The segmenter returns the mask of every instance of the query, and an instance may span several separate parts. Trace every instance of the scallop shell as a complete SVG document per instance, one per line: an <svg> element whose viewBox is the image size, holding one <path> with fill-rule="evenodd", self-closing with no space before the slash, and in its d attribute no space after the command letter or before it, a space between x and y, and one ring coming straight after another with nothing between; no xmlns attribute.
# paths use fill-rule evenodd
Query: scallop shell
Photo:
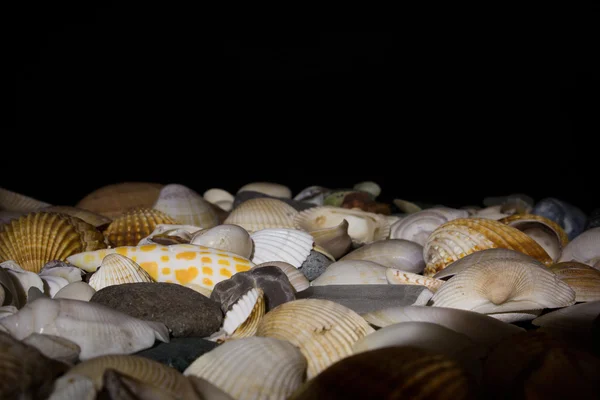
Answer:
<svg viewBox="0 0 600 400"><path fill-rule="evenodd" d="M39 210L45 212L52 212L64 214L79 218L98 229L101 231L103 227L107 226L111 223L112 219L85 209L75 207L65 206L50 206Z"/></svg>
<svg viewBox="0 0 600 400"><path fill-rule="evenodd" d="M169 216L159 210L155 210L144 208L139 209L132 209L114 220L109 226L104 233L106 238L112 247L127 246L135 246L145 237L149 236L159 224L176 224L177 222Z"/></svg>
<svg viewBox="0 0 600 400"><path fill-rule="evenodd" d="M235 198L232 194L222 189L217 188L213 188L208 190L203 194L203 198L210 203L216 205L225 211L231 211L233 207L233 203Z"/></svg>
<svg viewBox="0 0 600 400"><path fill-rule="evenodd" d="M393 268L409 272L416 273L422 272L425 266L423 258L423 247L416 243L401 239L386 239L371 243L354 250L338 261L356 260L371 261L389 268Z"/></svg>
<svg viewBox="0 0 600 400"><path fill-rule="evenodd" d="M265 313L265 307L264 294L261 289L253 288L241 297L225 315L223 322L223 328L227 335L235 337L244 337L253 336L256 332L260 320Z"/></svg>
<svg viewBox="0 0 600 400"><path fill-rule="evenodd" d="M591 266L600 261L600 227L587 230L576 237L563 249L559 262L570 261L575 261L590 265Z"/></svg>
<svg viewBox="0 0 600 400"><path fill-rule="evenodd" d="M26 213L38 210L42 208L50 206L50 204L3 188L0 188L0 210L7 211L22 212L26 212Z"/></svg>
<svg viewBox="0 0 600 400"><path fill-rule="evenodd" d="M311 286L342 285L350 285L363 284L373 285L388 284L386 276L387 268L376 263L367 261L348 260L350 261L338 261L329 265L325 271L317 278L311 282Z"/></svg>
<svg viewBox="0 0 600 400"><path fill-rule="evenodd" d="M76 207L85 209L107 217L113 219L117 218L130 209L151 208L157 200L163 185L155 183L133 182L125 182L123 183L113 184L102 187L89 194L77 203Z"/></svg>
<svg viewBox="0 0 600 400"><path fill-rule="evenodd" d="M150 275L135 262L130 259L119 254L113 253L106 256L103 260L101 265L97 271L93 274L89 280L89 284L93 289L97 291L109 286L130 283L154 282Z"/></svg>
<svg viewBox="0 0 600 400"><path fill-rule="evenodd" d="M0 261L14 260L24 269L37 273L49 260L64 260L69 256L80 252L101 249L106 247L102 234L92 226L77 218L55 213L36 212L28 214L5 225L0 225Z"/></svg>
<svg viewBox="0 0 600 400"><path fill-rule="evenodd" d="M353 188L357 190L363 191L369 193L373 198L374 199L378 197L381 193L381 188L376 182L370 181L366 181L355 184Z"/></svg>
<svg viewBox="0 0 600 400"><path fill-rule="evenodd" d="M180 223L190 225L198 226L202 228L211 228L219 224L217 213L216 214L205 199L193 190L185 186L177 184L170 184L163 187L156 202L153 207L153 209L161 211Z"/></svg>
<svg viewBox="0 0 600 400"><path fill-rule="evenodd" d="M434 293L446 282L439 279L429 277L425 277L421 275L399 270L398 269L388 268L386 272L386 276L387 280L390 284L398 284L419 285L424 286Z"/></svg>
<svg viewBox="0 0 600 400"><path fill-rule="evenodd" d="M394 223L391 227L390 232L390 239L402 239L417 243L424 246L430 234L441 225L447 222L460 218L467 218L469 213L465 210L461 210L449 208L436 207L411 214Z"/></svg>
<svg viewBox="0 0 600 400"><path fill-rule="evenodd" d="M290 189L286 186L279 184L267 182L255 182L244 185L240 188L237 193L244 191L252 191L265 194L270 196L282 198L291 199L292 197L292 193Z"/></svg>
<svg viewBox="0 0 600 400"><path fill-rule="evenodd" d="M251 238L254 244L254 250L252 260L255 264L259 264L271 261L282 261L290 264L297 268L301 266L308 257L313 248L314 238L309 234L305 232L293 229L280 229L265 229L252 233Z"/></svg>
<svg viewBox="0 0 600 400"><path fill-rule="evenodd" d="M357 246L388 238L390 231L390 226L385 216L359 210L349 209L327 206L309 208L297 214L294 220L296 228L310 232L322 229L336 227L345 219L349 224L348 233L352 240L354 245Z"/></svg>
<svg viewBox="0 0 600 400"><path fill-rule="evenodd" d="M282 304L265 314L258 328L257 336L263 336L286 340L297 346L308 361L307 378L312 378L334 363L352 354L352 347L355 342L374 331L365 320L352 310L332 301L316 299L301 299Z"/></svg>
<svg viewBox="0 0 600 400"><path fill-rule="evenodd" d="M67 285L60 289L53 297L53 299L70 299L84 301L89 301L93 296L96 292L88 283L82 281L78 282L74 282Z"/></svg>
<svg viewBox="0 0 600 400"><path fill-rule="evenodd" d="M204 246L222 250L237 254L246 258L251 258L254 246L251 238L248 232L243 228L237 225L223 224L212 228L196 232L191 239L190 244Z"/></svg>
<svg viewBox="0 0 600 400"><path fill-rule="evenodd" d="M314 239L315 245L320 246L328 252L334 259L334 261L348 252L352 247L352 240L348 233L349 224L345 219L341 223L333 227L315 230L309 232Z"/></svg>
<svg viewBox="0 0 600 400"><path fill-rule="evenodd" d="M286 341L273 338L257 337L250 337L227 342L201 356L190 365L184 372L185 376L196 376L207 380L238 400L262 399L285 400L303 383L307 363L301 352L290 343Z"/></svg>
<svg viewBox="0 0 600 400"><path fill-rule="evenodd" d="M583 263L573 262L562 262L549 267L561 280L569 285L576 292L576 302L583 302L596 301L600 300L600 271Z"/></svg>
<svg viewBox="0 0 600 400"><path fill-rule="evenodd" d="M268 262L257 265L252 268L252 269L270 266L275 266L281 269L285 273L296 292L300 292L310 287L310 283L306 277L296 268L290 264L285 262L276 261L274 262Z"/></svg>
<svg viewBox="0 0 600 400"><path fill-rule="evenodd" d="M429 237L424 246L423 252L426 265L424 275L432 276L453 262L469 254L489 248L506 248L519 251L533 257L547 265L552 265L552 260L543 248L523 232L497 221L479 218L469 218L467 219L457 219L446 223L438 227Z"/></svg>
<svg viewBox="0 0 600 400"><path fill-rule="evenodd" d="M271 228L294 228L294 218L298 213L293 207L280 200L268 198L256 198L245 201L241 205L234 209L224 222L226 224L231 224L238 225L245 229L251 233L262 229Z"/></svg>

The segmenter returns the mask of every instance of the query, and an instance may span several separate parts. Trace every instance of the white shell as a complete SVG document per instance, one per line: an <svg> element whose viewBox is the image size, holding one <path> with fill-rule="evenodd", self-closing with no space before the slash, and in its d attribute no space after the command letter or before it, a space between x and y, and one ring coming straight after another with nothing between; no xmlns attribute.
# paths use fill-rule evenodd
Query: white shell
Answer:
<svg viewBox="0 0 600 400"><path fill-rule="evenodd" d="M399 270L398 269L388 268L386 272L386 276L388 283L393 284L417 285L424 286L434 293L445 283L445 281L408 272Z"/></svg>
<svg viewBox="0 0 600 400"><path fill-rule="evenodd" d="M381 188L376 182L370 181L366 181L355 184L353 188L357 190L363 191L371 194L374 198L378 197L381 193Z"/></svg>
<svg viewBox="0 0 600 400"><path fill-rule="evenodd" d="M169 184L162 188L153 208L163 212L182 224L194 225L204 228L211 228L219 223L217 214L215 212L204 198L191 189L185 186L177 184Z"/></svg>
<svg viewBox="0 0 600 400"><path fill-rule="evenodd" d="M349 261L338 261L329 265L323 274L321 274L318 278L311 282L311 286L342 285L365 284L388 284L386 276L387 268L376 263L368 261L360 261L353 260Z"/></svg>
<svg viewBox="0 0 600 400"><path fill-rule="evenodd" d="M292 193L290 189L286 186L279 184L267 182L255 182L244 185L240 188L237 193L244 191L252 191L262 193L270 196L282 198L291 199Z"/></svg>
<svg viewBox="0 0 600 400"><path fill-rule="evenodd" d="M15 306L7 305L5 306L0 307L0 319L10 316L18 312L18 310ZM1 332L2 328L0 325L0 330Z"/></svg>
<svg viewBox="0 0 600 400"><path fill-rule="evenodd" d="M281 269L285 273L293 287L298 292L302 291L310 287L310 283L306 276L302 273L296 268L290 264L285 262L276 261L274 262L267 262L254 266L252 269L270 266L275 266Z"/></svg>
<svg viewBox="0 0 600 400"><path fill-rule="evenodd" d="M503 212L503 205L496 205L494 206L490 206L476 211L472 216L474 218L482 218L495 220L499 220L506 217L512 215L511 213Z"/></svg>
<svg viewBox="0 0 600 400"><path fill-rule="evenodd" d="M73 364L78 360L81 349L77 344L67 339L57 336L46 334L31 333L32 334L23 339L22 343L32 346L38 349L41 353L50 358L59 360Z"/></svg>
<svg viewBox="0 0 600 400"><path fill-rule="evenodd" d="M212 188L203 193L203 198L207 201L218 206L225 211L230 211L233 207L234 200L234 196L230 193L222 189L218 188Z"/></svg>
<svg viewBox="0 0 600 400"><path fill-rule="evenodd" d="M417 243L424 246L429 235L439 226L447 222L455 219L468 217L468 213L466 210L438 207L440 208L432 208L416 212L405 217L391 226L390 233L390 239L403 239Z"/></svg>
<svg viewBox="0 0 600 400"><path fill-rule="evenodd" d="M250 290L239 299L225 315L223 323L223 328L228 335L232 335L235 330L246 321L251 314L254 307L261 296L260 289L254 288Z"/></svg>
<svg viewBox="0 0 600 400"><path fill-rule="evenodd" d="M65 286L57 292L53 298L56 299L68 299L84 301L89 301L93 296L96 292L88 283L81 281L71 283Z"/></svg>
<svg viewBox="0 0 600 400"><path fill-rule="evenodd" d="M558 262L575 261L583 263L592 266L600 261L600 227L596 227L585 231L571 241L563 250Z"/></svg>
<svg viewBox="0 0 600 400"><path fill-rule="evenodd" d="M78 375L63 375L53 383L53 391L48 400L95 400L97 393L92 380L86 376Z"/></svg>
<svg viewBox="0 0 600 400"><path fill-rule="evenodd" d="M424 288L419 294L415 300L412 305L415 306L426 306L429 302L432 297L433 297L434 293L430 290L428 288Z"/></svg>
<svg viewBox="0 0 600 400"><path fill-rule="evenodd" d="M246 201L241 204L232 211L223 223L238 225L245 229L251 233L262 229L271 228L294 228L294 218L298 213L294 208L282 201L277 199L263 198L254 198Z"/></svg>
<svg viewBox="0 0 600 400"><path fill-rule="evenodd" d="M352 247L352 239L348 233L349 224L345 219L341 223L334 227L315 230L309 232L314 239L315 243L315 247L318 246L322 248L332 256L334 261L348 252Z"/></svg>
<svg viewBox="0 0 600 400"><path fill-rule="evenodd" d="M72 266L64 265L62 266L57 266L49 268L43 267L39 273L40 277L43 279L48 276L57 276L66 279L68 283L78 282L82 280L82 275L83 271L79 268Z"/></svg>
<svg viewBox="0 0 600 400"><path fill-rule="evenodd" d="M44 283L38 274L30 271L27 271L22 268L15 262L10 260L0 263L0 268L3 268L8 273L17 292L18 293L13 293L19 300L18 304L23 305L27 302L29 289L32 287L39 289L44 294Z"/></svg>
<svg viewBox="0 0 600 400"><path fill-rule="evenodd" d="M44 284L44 293L50 297L53 298L61 289L69 284L68 280L62 277L58 276L48 275L44 276L40 275Z"/></svg>
<svg viewBox="0 0 600 400"><path fill-rule="evenodd" d="M386 239L371 243L354 250L343 257L338 261L355 260L371 261L387 267L414 273L421 273L425 267L425 263L423 257L423 247L417 243L402 239Z"/></svg>
<svg viewBox="0 0 600 400"><path fill-rule="evenodd" d="M190 244L204 246L230 252L241 256L250 259L253 248L253 244L249 234L245 229L237 225L223 224L209 229L196 232L191 239Z"/></svg>
<svg viewBox="0 0 600 400"><path fill-rule="evenodd" d="M106 255L99 267L89 280L89 285L96 291L108 286L130 283L155 282L148 273L135 262L128 258L116 253Z"/></svg>
<svg viewBox="0 0 600 400"><path fill-rule="evenodd" d="M489 316L505 323L512 323L524 321L528 321L533 319L540 315L543 310L528 310L523 312L516 312L496 313L492 313L486 314Z"/></svg>
<svg viewBox="0 0 600 400"><path fill-rule="evenodd" d="M299 268L309 256L314 244L314 238L308 233L293 229L265 229L252 233L251 238L254 244L254 252L251 261L257 264L273 261L282 261L290 264L297 268Z"/></svg>

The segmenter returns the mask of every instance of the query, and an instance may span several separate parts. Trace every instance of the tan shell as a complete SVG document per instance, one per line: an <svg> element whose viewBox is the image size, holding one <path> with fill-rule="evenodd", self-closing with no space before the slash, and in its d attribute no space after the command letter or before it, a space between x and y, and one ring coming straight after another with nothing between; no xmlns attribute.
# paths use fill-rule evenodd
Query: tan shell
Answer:
<svg viewBox="0 0 600 400"><path fill-rule="evenodd" d="M420 285L426 287L434 293L445 283L445 281L438 279L430 277L425 277L421 275L404 271L398 270L399 269L388 268L386 271L386 275L387 281L391 284Z"/></svg>
<svg viewBox="0 0 600 400"><path fill-rule="evenodd" d="M393 223L390 229L390 239L402 239L417 243L422 246L426 243L427 239L432 232L441 225L449 221L461 218L466 218L468 215L468 211L443 207L436 207L413 213Z"/></svg>
<svg viewBox="0 0 600 400"><path fill-rule="evenodd" d="M254 266L252 269L270 266L275 266L281 269L285 273L293 287L298 292L302 291L310 287L310 283L306 277L295 267L288 263L279 261L273 262L267 262Z"/></svg>
<svg viewBox="0 0 600 400"><path fill-rule="evenodd" d="M253 288L240 298L225 315L223 322L223 328L227 334L234 338L239 338L252 336L256 333L259 323L265 312L265 301L262 289Z"/></svg>
<svg viewBox="0 0 600 400"><path fill-rule="evenodd" d="M334 363L352 354L352 347L355 342L374 331L365 320L352 310L332 301L317 299L301 299L282 304L265 314L258 328L257 336L263 336L286 340L297 346L308 361L307 378L312 378Z"/></svg>
<svg viewBox="0 0 600 400"><path fill-rule="evenodd" d="M185 186L177 184L170 184L163 187L156 202L153 207L153 209L161 211L179 223L196 226L206 229L214 227L219 223L217 214L213 210L208 202L202 196L191 189Z"/></svg>
<svg viewBox="0 0 600 400"><path fill-rule="evenodd" d="M338 261L329 265L323 273L311 282L311 286L344 285L374 285L389 284L386 275L387 268L381 265L370 261L351 260L345 261Z"/></svg>
<svg viewBox="0 0 600 400"><path fill-rule="evenodd" d="M134 182L126 182L124 183L113 184L102 187L89 194L77 203L76 207L86 209L113 219L118 217L130 209L141 208L151 208L158 198L161 189L164 185L156 183Z"/></svg>
<svg viewBox="0 0 600 400"><path fill-rule="evenodd" d="M137 246L140 240L150 235L159 224L177 224L177 222L161 211L144 208L139 209L134 209L127 212L114 220L104 232L106 238L112 247L127 246Z"/></svg>
<svg viewBox="0 0 600 400"><path fill-rule="evenodd" d="M243 228L237 225L222 224L212 228L200 231L195 233L190 240L190 244L198 245L227 251L241 256L250 259L253 251L253 242L248 232Z"/></svg>
<svg viewBox="0 0 600 400"><path fill-rule="evenodd" d="M292 207L281 200L266 198L256 198L245 201L232 211L224 222L226 224L230 224L239 225L251 233L262 229L271 228L294 228L294 218L298 212Z"/></svg>
<svg viewBox="0 0 600 400"><path fill-rule="evenodd" d="M130 283L155 282L148 273L132 260L117 253L113 253L106 256L103 260L101 265L91 277L88 284L96 291L108 286Z"/></svg>
<svg viewBox="0 0 600 400"><path fill-rule="evenodd" d="M37 273L48 262L54 260L65 260L68 256L78 253L106 248L104 238L100 232L91 225L78 218L56 213L34 212L0 226L0 261L15 260L23 269Z"/></svg>
<svg viewBox="0 0 600 400"><path fill-rule="evenodd" d="M240 188L237 193L244 191L252 191L262 193L270 196L282 198L291 199L292 193L290 189L286 186L280 184L268 182L255 182L244 185Z"/></svg>
<svg viewBox="0 0 600 400"><path fill-rule="evenodd" d="M104 227L108 226L111 223L112 219L96 213L81 208L66 206L51 206L45 208L39 211L52 212L65 214L82 219L84 221L100 230Z"/></svg>
<svg viewBox="0 0 600 400"><path fill-rule="evenodd" d="M505 248L519 251L533 257L547 265L551 265L553 261L543 248L527 235L515 228L494 220L479 218L461 218L445 223L432 232L424 246L423 252L426 265L424 275L432 276L453 262L467 255L481 250L493 248Z"/></svg>
<svg viewBox="0 0 600 400"><path fill-rule="evenodd" d="M333 256L334 260L339 258L348 252L352 247L352 240L348 233L349 224L345 219L341 223L333 227L315 230L308 232L313 236L316 245L320 246Z"/></svg>
<svg viewBox="0 0 600 400"><path fill-rule="evenodd" d="M578 262L572 261L554 264L550 268L561 280L569 285L576 292L576 302L584 302L600 300L600 271L588 265Z"/></svg>
<svg viewBox="0 0 600 400"><path fill-rule="evenodd" d="M51 205L49 203L43 202L21 194L2 188L0 188L0 210L18 212L29 212L38 210Z"/></svg>

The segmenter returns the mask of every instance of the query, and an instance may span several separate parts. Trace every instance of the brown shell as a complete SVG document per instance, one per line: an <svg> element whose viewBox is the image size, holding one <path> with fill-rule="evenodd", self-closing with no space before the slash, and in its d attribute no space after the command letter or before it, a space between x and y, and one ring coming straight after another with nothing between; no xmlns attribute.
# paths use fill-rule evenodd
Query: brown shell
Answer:
<svg viewBox="0 0 600 400"><path fill-rule="evenodd" d="M444 269L453 262L477 251L493 248L505 248L521 252L534 258L548 266L554 262L540 245L526 234L517 229L495 220L480 218L461 218L444 223L432 232L424 246L423 252L426 265L424 275L431 276Z"/></svg>
<svg viewBox="0 0 600 400"><path fill-rule="evenodd" d="M44 207L50 206L50 204L3 188L0 188L0 210L26 213L38 210Z"/></svg>
<svg viewBox="0 0 600 400"><path fill-rule="evenodd" d="M51 206L45 208L39 211L48 212L54 212L68 215L79 218L100 230L102 230L108 226L111 223L112 219L96 213L80 208L68 206Z"/></svg>
<svg viewBox="0 0 600 400"><path fill-rule="evenodd" d="M47 262L54 260L64 261L69 256L77 253L107 248L102 233L92 226L79 218L57 213L33 212L0 226L0 261L13 260L26 270L38 273Z"/></svg>
<svg viewBox="0 0 600 400"><path fill-rule="evenodd" d="M158 198L163 184L140 182L125 182L123 183L113 184L102 187L89 194L77 203L76 207L85 209L113 219L120 216L130 209L139 208L151 208Z"/></svg>
<svg viewBox="0 0 600 400"><path fill-rule="evenodd" d="M574 261L563 262L552 265L550 268L560 279L571 287L576 292L576 302L596 301L600 300L600 271L588 265Z"/></svg>
<svg viewBox="0 0 600 400"><path fill-rule="evenodd" d="M137 246L140 240L150 235L154 230L158 224L177 224L178 222L159 210L144 208L130 210L113 221L103 233L112 247L127 246Z"/></svg>
<svg viewBox="0 0 600 400"><path fill-rule="evenodd" d="M539 215L529 214L515 214L508 217L506 217L498 221L517 228L520 229L519 221L523 221L524 224L528 220L534 220L546 225L550 228L556 233L559 240L562 246L566 246L569 242L568 236L561 226L555 222L549 219Z"/></svg>

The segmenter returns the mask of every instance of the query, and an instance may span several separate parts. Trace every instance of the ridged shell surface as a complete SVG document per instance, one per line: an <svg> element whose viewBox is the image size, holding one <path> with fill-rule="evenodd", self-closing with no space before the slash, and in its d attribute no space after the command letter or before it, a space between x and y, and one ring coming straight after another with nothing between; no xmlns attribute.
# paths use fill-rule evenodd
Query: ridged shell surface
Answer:
<svg viewBox="0 0 600 400"><path fill-rule="evenodd" d="M254 314L254 318L260 320L265 311L264 306L264 294L261 289L254 288L250 290L239 299L225 315L223 322L223 328L228 335L231 335L239 329L252 315L256 306L259 305L258 309ZM256 329L247 336L250 336L255 333L258 324L254 324ZM260 308L262 308L262 314L260 312ZM260 305L262 302L262 307Z"/></svg>
<svg viewBox="0 0 600 400"><path fill-rule="evenodd" d="M76 207L85 209L105 216L112 219L117 218L130 209L151 208L156 201L163 185L155 183L135 182L126 182L122 183L108 185L98 189L89 194L77 203Z"/></svg>
<svg viewBox="0 0 600 400"><path fill-rule="evenodd" d="M109 225L104 234L112 247L127 246L135 246L144 238L150 235L155 229L158 224L178 224L175 220L161 211L144 208L139 209L134 209L129 211L117 218Z"/></svg>
<svg viewBox="0 0 600 400"><path fill-rule="evenodd" d="M112 219L96 213L81 208L66 206L49 206L51 207L46 207L39 211L48 212L52 212L64 214L79 218L93 226L97 228L101 227L106 226L112 221Z"/></svg>
<svg viewBox="0 0 600 400"><path fill-rule="evenodd" d="M262 193L270 196L282 198L291 199L292 193L290 189L286 186L280 184L268 182L255 182L244 185L240 188L237 193L244 191L252 191Z"/></svg>
<svg viewBox="0 0 600 400"><path fill-rule="evenodd" d="M310 283L303 273L302 273L296 268L290 264L283 262L275 261L277 262L268 262L257 265L253 267L253 269L258 268L270 266L275 266L281 269L285 273L293 287L298 292L302 291L310 287Z"/></svg>
<svg viewBox="0 0 600 400"><path fill-rule="evenodd" d="M257 336L265 336L288 341L299 348L308 361L307 378L312 378L337 361L352 354L352 347L355 342L374 331L365 320L353 311L337 303L331 301L318 299L302 299L285 303L265 314L258 328Z"/></svg>
<svg viewBox="0 0 600 400"><path fill-rule="evenodd" d="M153 207L153 209L161 211L175 220L182 224L198 226L202 228L211 228L219 224L217 215L213 210L208 202L202 196L191 189L185 186L177 184L170 184L163 187L156 202Z"/></svg>
<svg viewBox="0 0 600 400"><path fill-rule="evenodd" d="M325 271L319 277L312 281L311 286L342 285L354 285L359 284L372 285L389 284L386 275L387 268L376 263L368 261L350 260L346 261L338 261L329 265Z"/></svg>
<svg viewBox="0 0 600 400"><path fill-rule="evenodd" d="M254 198L246 201L233 210L224 222L226 224L230 224L239 225L251 233L262 229L273 228L294 228L294 218L298 213L295 209L281 200L266 198Z"/></svg>
<svg viewBox="0 0 600 400"><path fill-rule="evenodd" d="M15 192L0 187L0 210L19 212L29 212L38 210L42 208L50 206L50 204Z"/></svg>
<svg viewBox="0 0 600 400"><path fill-rule="evenodd" d="M394 223L391 227L389 235L390 239L402 239L417 243L424 246L430 234L441 225L447 222L455 219L468 217L468 212L465 210L438 207L420 211L411 214Z"/></svg>
<svg viewBox="0 0 600 400"><path fill-rule="evenodd" d="M550 268L561 280L569 285L576 292L576 302L581 302L596 301L600 300L600 271L586 264L575 262L563 262L552 265Z"/></svg>
<svg viewBox="0 0 600 400"><path fill-rule="evenodd" d="M106 255L100 267L89 279L89 284L94 290L98 291L105 287L127 283L154 282L150 275L135 262L128 258L116 253Z"/></svg>
<svg viewBox="0 0 600 400"><path fill-rule="evenodd" d="M423 247L417 243L402 239L386 239L371 243L354 250L340 259L339 261L354 260L359 260L375 262L389 268L393 268L408 272L417 273L421 273L425 266L423 258Z"/></svg>
<svg viewBox="0 0 600 400"><path fill-rule="evenodd" d="M301 266L308 257L313 248L314 238L308 233L294 229L265 229L252 233L251 238L254 244L254 250L252 260L255 264L259 264L272 261L282 261L290 264L297 268Z"/></svg>

